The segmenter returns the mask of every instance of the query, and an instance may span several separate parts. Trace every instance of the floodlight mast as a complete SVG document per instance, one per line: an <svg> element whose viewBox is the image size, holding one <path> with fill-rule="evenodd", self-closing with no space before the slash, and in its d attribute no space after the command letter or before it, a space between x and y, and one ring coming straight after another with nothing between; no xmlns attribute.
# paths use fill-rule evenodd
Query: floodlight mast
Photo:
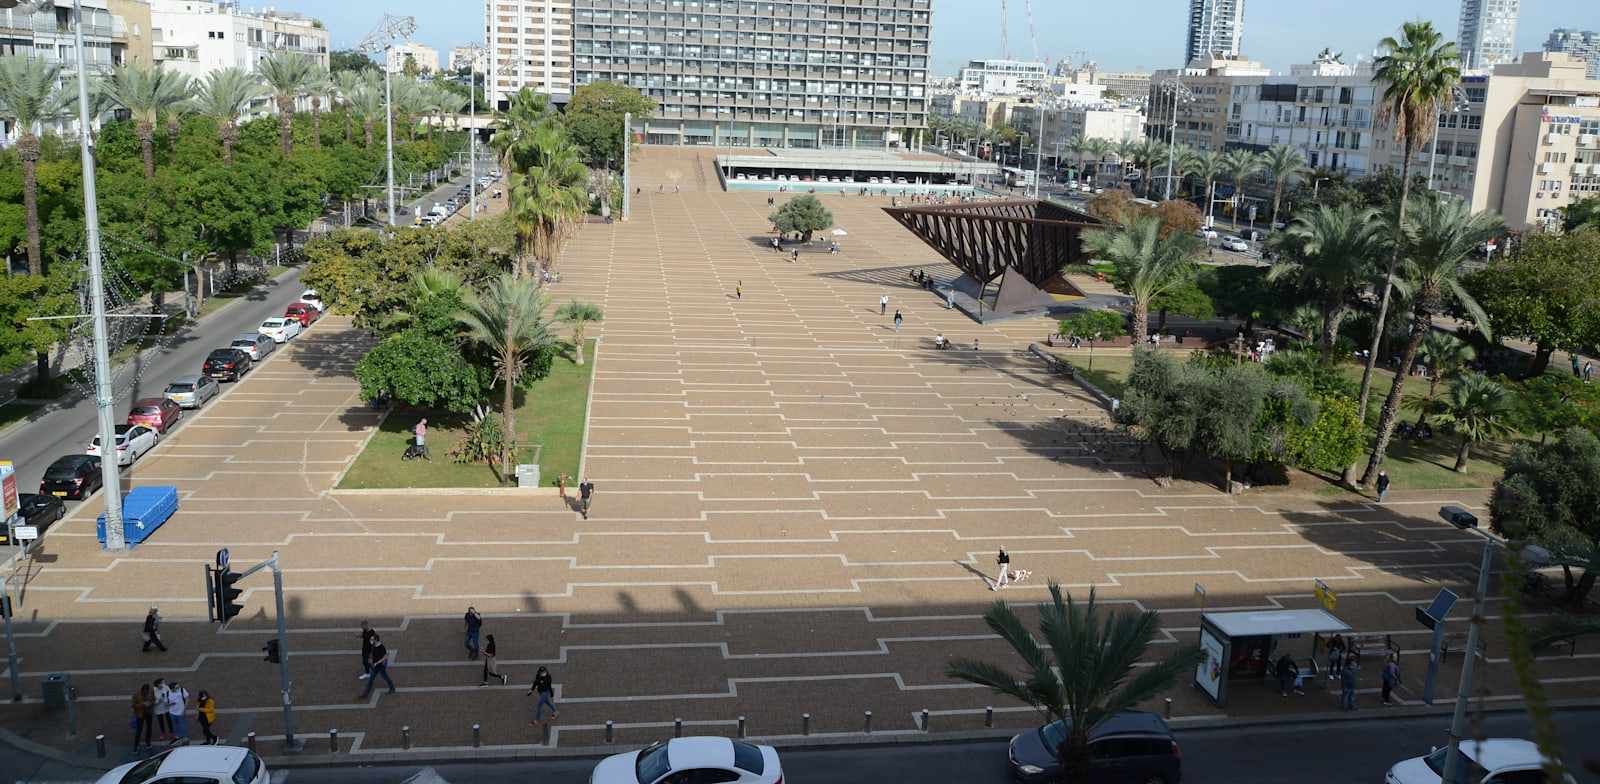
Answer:
<svg viewBox="0 0 1600 784"><path fill-rule="evenodd" d="M388 224L392 227L395 223L394 169L393 156L393 118L394 112L392 99L391 70L388 55L394 40L409 37L416 29L415 19L410 16L396 16L386 12L379 24L358 46L361 50L373 53L384 52L383 68L385 77L386 155Z"/></svg>

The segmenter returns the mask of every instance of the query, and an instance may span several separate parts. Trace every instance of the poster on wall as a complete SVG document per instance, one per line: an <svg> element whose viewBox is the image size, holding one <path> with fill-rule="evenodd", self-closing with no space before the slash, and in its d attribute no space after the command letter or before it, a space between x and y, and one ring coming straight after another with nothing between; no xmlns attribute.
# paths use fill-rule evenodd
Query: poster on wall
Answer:
<svg viewBox="0 0 1600 784"><path fill-rule="evenodd" d="M1219 691L1223 673L1223 664L1225 656L1223 642L1212 635L1208 630L1202 629L1200 636L1200 646L1205 655L1204 659L1198 664L1195 679L1197 684L1215 701L1220 699Z"/></svg>

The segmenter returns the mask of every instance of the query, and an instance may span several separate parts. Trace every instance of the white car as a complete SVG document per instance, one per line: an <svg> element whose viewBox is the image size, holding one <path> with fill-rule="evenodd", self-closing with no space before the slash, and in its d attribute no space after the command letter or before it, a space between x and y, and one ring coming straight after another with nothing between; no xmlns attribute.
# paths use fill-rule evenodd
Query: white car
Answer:
<svg viewBox="0 0 1600 784"><path fill-rule="evenodd" d="M1483 741L1461 740L1454 778L1458 782L1474 781L1483 784L1538 784L1550 781L1541 771L1542 756L1533 741L1518 739L1488 739ZM1385 784L1441 784L1448 747L1438 747L1426 756L1409 759L1396 764L1385 774ZM1574 779L1569 775L1562 780L1566 784L1574 784Z"/></svg>
<svg viewBox="0 0 1600 784"><path fill-rule="evenodd" d="M143 425L124 425L115 426L115 442L117 465L128 466L155 447L159 441L159 434L153 428ZM102 455L100 439L98 434L87 447L86 454L98 456Z"/></svg>
<svg viewBox="0 0 1600 784"><path fill-rule="evenodd" d="M271 318L263 321L258 331L271 338L277 343L282 344L297 336L303 330L298 319L280 318Z"/></svg>
<svg viewBox="0 0 1600 784"><path fill-rule="evenodd" d="M1248 252L1250 248L1248 242L1242 238L1234 236L1230 236L1221 240L1220 245L1224 249L1236 252Z"/></svg>
<svg viewBox="0 0 1600 784"><path fill-rule="evenodd" d="M326 311L326 308L317 291L313 290L305 290L300 296L299 301L312 305L319 311ZM438 208L435 208L436 212L433 214L438 214Z"/></svg>
<svg viewBox="0 0 1600 784"><path fill-rule="evenodd" d="M1200 238L1207 240L1216 240L1219 236L1215 229L1208 227L1204 227L1197 230L1196 235Z"/></svg>
<svg viewBox="0 0 1600 784"><path fill-rule="evenodd" d="M663 741L639 751L610 756L600 762L589 777L590 784L663 784L667 782L732 782L736 784L781 784L783 776L776 750L770 746L756 745L720 737L686 737Z"/></svg>
<svg viewBox="0 0 1600 784"><path fill-rule="evenodd" d="M97 784L269 784L270 779L265 763L254 753L242 747L201 745L170 748L146 759L122 765L112 769L98 779Z"/></svg>

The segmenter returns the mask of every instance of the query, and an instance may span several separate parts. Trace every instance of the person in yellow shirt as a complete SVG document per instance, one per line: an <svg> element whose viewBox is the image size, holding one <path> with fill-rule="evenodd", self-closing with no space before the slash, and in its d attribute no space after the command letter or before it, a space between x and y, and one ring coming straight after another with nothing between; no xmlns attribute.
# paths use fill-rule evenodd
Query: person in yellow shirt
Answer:
<svg viewBox="0 0 1600 784"><path fill-rule="evenodd" d="M200 724L204 734L206 745L218 745L219 737L213 733L212 726L215 720L215 702L207 690L201 690L197 698L196 707Z"/></svg>

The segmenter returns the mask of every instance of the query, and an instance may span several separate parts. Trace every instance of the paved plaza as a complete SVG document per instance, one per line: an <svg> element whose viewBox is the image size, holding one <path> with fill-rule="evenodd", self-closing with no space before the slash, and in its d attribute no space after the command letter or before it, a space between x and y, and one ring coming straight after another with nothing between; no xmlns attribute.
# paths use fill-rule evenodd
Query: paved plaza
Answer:
<svg viewBox="0 0 1600 784"><path fill-rule="evenodd" d="M1011 659L979 617L995 599L1033 603L1052 578L1079 597L1094 586L1103 602L1162 613L1163 647L1197 638L1193 584L1205 585L1208 609L1312 608L1314 579L1338 591L1337 615L1373 641L1390 634L1403 650L1402 707L1380 707L1376 661L1363 669L1361 704L1370 711L1419 709L1429 634L1412 616L1442 586L1470 596L1482 542L1437 520L1441 504L1483 510L1486 492L1394 490L1385 506L1348 493L1268 488L1233 497L1193 482L1156 485L1157 458L1108 429L1104 408L1074 384L1051 375L1024 350L1053 326L1043 320L979 326L907 280L919 268L946 279L956 272L881 212L889 198L817 193L847 233L791 259L768 248L768 214L794 193L725 193L716 188L710 150L646 148L635 167L631 220L585 225L563 255L554 302L578 298L603 305L583 469L598 489L586 522L552 490L349 492L334 489L381 421L360 400L349 370L373 339L332 315L260 367L133 468L132 482L178 486L181 510L149 542L118 556L103 555L94 537L98 500L77 507L28 562L17 640L29 702L0 708L0 726L39 743L85 754L95 733L106 733L116 760L127 750L129 693L158 676L216 695L221 733L236 741L253 730L269 752L283 731L277 668L261 659L274 622L269 574L244 582L246 611L223 632L207 622L202 566L226 545L237 568L281 553L290 629L296 732L318 739L332 727L355 753L398 749L405 724L414 748L468 747L476 723L485 747L525 751L539 740L526 691L538 664L552 668L561 712L551 739L560 747L600 746L608 719L620 744L660 739L682 717L689 732L731 734L741 714L752 737L798 736L804 712L815 735L858 733L869 709L875 733L912 733L926 708L936 732L983 730L988 705L1002 729L1036 724L1035 712L943 676L951 656ZM1338 716L1336 691L1282 700L1274 685L1235 684L1228 707L1218 710L1185 682L1169 694L1177 721ZM1600 696L1599 654L1580 648L1541 659L1540 673L1559 699ZM390 650L397 691L359 699L358 623L370 618ZM462 614L472 604L485 614L511 684L479 687L480 671L461 645ZM1498 623L1489 623L1481 677L1491 707L1515 698ZM79 690L76 738L67 738L65 716L39 706L37 681L65 671ZM168 653L140 653L140 623L151 604L161 605ZM1000 546L1033 578L997 594L988 587ZM1459 653L1442 668L1440 697L1454 694ZM1463 601L1449 623L1464 633L1471 605ZM931 350L941 331L962 350Z"/></svg>

